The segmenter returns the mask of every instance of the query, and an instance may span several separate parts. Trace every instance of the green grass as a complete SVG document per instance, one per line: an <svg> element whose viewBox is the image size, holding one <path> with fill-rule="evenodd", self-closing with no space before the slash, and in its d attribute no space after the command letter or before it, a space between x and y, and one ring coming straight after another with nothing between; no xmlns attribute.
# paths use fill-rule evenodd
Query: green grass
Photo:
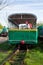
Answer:
<svg viewBox="0 0 43 65"><path fill-rule="evenodd" d="M39 43L41 44L38 44L38 46L29 50L29 51L25 53L26 52L22 52L18 54L18 55L13 57L13 61L15 59L16 62L18 62L14 64L16 65L20 65L20 63L22 60L24 63L24 65L43 65L43 43ZM6 58L9 54L10 53L12 52L11 46L8 45L8 43L3 43L5 44L0 44L0 50L1 48L0 55L0 62L2 62L2 60ZM5 62L7 63L4 65L10 65L9 62ZM19 61L20 61L20 62L19 62Z"/></svg>
<svg viewBox="0 0 43 65"><path fill-rule="evenodd" d="M43 65L43 44L41 42L37 47L33 49L26 53L24 61L24 65Z"/></svg>
<svg viewBox="0 0 43 65"><path fill-rule="evenodd" d="M25 65L39 65L37 64L42 65L43 65L43 53L38 50L34 50L29 52L28 52L25 57L24 61Z"/></svg>
<svg viewBox="0 0 43 65"><path fill-rule="evenodd" d="M12 47L7 43L2 43L4 44L0 44L0 64L12 51Z"/></svg>
<svg viewBox="0 0 43 65"><path fill-rule="evenodd" d="M17 62L12 65L20 65L20 62L18 61L23 61L24 63L24 65L43 65L43 43L39 43L37 46L37 47L31 49L27 52L25 53L24 51L22 54L22 52L18 54L18 55L13 57L13 59L17 60L14 62Z"/></svg>
<svg viewBox="0 0 43 65"><path fill-rule="evenodd" d="M22 52L18 54L13 57L14 63L11 65L20 65L22 60L24 63L24 65L43 65L43 44L41 43L36 47L31 49L27 52Z"/></svg>
<svg viewBox="0 0 43 65"><path fill-rule="evenodd" d="M8 53L0 52L0 62L4 59L5 59L6 56L7 58Z"/></svg>

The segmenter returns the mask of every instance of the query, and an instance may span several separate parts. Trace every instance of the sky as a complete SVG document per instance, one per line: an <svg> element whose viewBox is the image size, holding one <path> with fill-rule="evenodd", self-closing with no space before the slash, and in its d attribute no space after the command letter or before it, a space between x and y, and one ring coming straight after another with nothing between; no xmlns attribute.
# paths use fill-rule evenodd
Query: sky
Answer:
<svg viewBox="0 0 43 65"><path fill-rule="evenodd" d="M0 0L1 4L0 2L0 23L3 25L8 26L8 17L10 14L19 13L31 13L36 15L37 17L37 23L43 23L43 0Z"/></svg>

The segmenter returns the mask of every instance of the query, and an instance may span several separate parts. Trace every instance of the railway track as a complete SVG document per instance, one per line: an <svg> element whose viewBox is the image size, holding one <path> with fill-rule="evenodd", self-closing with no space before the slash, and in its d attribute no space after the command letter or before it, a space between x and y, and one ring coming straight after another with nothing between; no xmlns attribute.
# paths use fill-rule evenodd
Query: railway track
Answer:
<svg viewBox="0 0 43 65"><path fill-rule="evenodd" d="M0 65L4 65L4 64L13 54L17 49L16 45L15 47L13 46L10 48L12 49L12 53L9 54L0 64ZM15 49L15 50L14 51L14 49Z"/></svg>
<svg viewBox="0 0 43 65"><path fill-rule="evenodd" d="M7 62L11 65L18 65L16 64L20 65L24 65L24 61L23 61L25 57L26 53L28 50L29 49L24 50L20 49L19 48L20 47L15 48L15 50L5 59L1 65L6 65L7 63Z"/></svg>
<svg viewBox="0 0 43 65"><path fill-rule="evenodd" d="M11 64L12 65L24 65L24 61L23 61L25 57L26 51L27 50L16 50L19 51L15 53L17 54L15 54L8 60Z"/></svg>

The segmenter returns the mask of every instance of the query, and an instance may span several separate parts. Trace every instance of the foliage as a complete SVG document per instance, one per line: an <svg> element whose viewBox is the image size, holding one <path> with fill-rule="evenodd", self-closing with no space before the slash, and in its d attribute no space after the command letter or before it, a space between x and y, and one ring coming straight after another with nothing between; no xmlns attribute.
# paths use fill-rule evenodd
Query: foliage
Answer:
<svg viewBox="0 0 43 65"><path fill-rule="evenodd" d="M4 28L3 27L0 23L0 29Z"/></svg>

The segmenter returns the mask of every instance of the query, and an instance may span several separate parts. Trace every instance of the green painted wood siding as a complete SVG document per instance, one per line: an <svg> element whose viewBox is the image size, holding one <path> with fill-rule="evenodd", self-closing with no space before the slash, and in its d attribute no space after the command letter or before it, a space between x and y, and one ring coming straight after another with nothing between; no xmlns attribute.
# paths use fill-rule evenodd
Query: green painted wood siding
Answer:
<svg viewBox="0 0 43 65"><path fill-rule="evenodd" d="M38 31L34 30L35 31L25 31L17 30L19 31L16 30L12 31L14 30L9 30L9 35L8 33L9 37L9 41L14 43L15 40L17 43L21 41L22 40L24 40L26 42L33 42L37 43L38 39Z"/></svg>

